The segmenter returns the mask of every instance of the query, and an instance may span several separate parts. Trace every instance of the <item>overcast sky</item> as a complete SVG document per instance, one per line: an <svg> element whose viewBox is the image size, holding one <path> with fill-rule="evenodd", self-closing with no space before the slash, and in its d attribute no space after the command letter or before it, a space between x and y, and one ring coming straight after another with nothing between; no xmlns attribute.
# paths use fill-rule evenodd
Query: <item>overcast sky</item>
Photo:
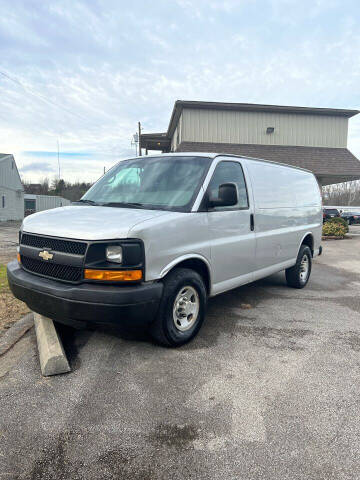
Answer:
<svg viewBox="0 0 360 480"><path fill-rule="evenodd" d="M14 153L23 178L34 181L47 176L51 178L57 174L57 139L60 143L62 177L68 180L94 180L118 159L133 154L131 139L140 119L144 132L166 131L175 99L260 103L341 108L360 108L360 0L158 0L133 2L120 0L86 1L0 0L0 153ZM360 158L360 116L350 120L349 148Z"/></svg>

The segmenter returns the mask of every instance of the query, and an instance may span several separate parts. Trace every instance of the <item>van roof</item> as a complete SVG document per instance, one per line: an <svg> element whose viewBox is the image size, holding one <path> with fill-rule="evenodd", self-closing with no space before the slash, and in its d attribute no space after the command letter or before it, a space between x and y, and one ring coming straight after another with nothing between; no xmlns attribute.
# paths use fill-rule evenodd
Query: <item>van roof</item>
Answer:
<svg viewBox="0 0 360 480"><path fill-rule="evenodd" d="M172 153L164 153L149 155L138 157L130 157L133 158L141 158L145 157L152 158L150 157L168 156L172 156L176 157L177 156L182 157L186 156L193 157L195 156L212 158L213 159L220 156L223 157L229 157L242 158L242 159L258 161L275 165L283 166L313 174L310 170L296 166L264 159L242 155L231 154L227 153L202 152L201 152L176 152Z"/></svg>

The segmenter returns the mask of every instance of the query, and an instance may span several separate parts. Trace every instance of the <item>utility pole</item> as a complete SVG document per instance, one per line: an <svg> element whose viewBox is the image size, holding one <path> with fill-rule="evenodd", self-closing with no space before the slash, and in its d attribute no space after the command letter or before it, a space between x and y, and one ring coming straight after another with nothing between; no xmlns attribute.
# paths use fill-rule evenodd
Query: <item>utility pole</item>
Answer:
<svg viewBox="0 0 360 480"><path fill-rule="evenodd" d="M59 139L57 139L57 151L58 167L58 171L59 181L61 178L60 165L59 148Z"/></svg>
<svg viewBox="0 0 360 480"><path fill-rule="evenodd" d="M139 120L138 125L138 150L139 156L142 156L141 147L141 124Z"/></svg>

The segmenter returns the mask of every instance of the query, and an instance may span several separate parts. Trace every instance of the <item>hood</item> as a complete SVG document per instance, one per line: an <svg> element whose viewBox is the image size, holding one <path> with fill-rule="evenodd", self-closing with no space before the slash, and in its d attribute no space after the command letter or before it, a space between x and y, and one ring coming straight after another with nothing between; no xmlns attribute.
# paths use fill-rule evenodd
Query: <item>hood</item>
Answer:
<svg viewBox="0 0 360 480"><path fill-rule="evenodd" d="M37 234L84 240L101 240L127 238L130 230L137 224L155 217L168 214L169 211L149 210L130 208L123 208L92 206L68 206L40 212L31 215L25 218L21 229L25 232Z"/></svg>

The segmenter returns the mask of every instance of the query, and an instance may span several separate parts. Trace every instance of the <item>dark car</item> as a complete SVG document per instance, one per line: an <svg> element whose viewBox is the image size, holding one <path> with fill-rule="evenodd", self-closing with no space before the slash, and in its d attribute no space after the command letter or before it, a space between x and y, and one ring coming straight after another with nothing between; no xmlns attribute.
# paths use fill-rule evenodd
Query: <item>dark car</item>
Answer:
<svg viewBox="0 0 360 480"><path fill-rule="evenodd" d="M341 215L341 217L345 219L350 225L360 223L360 212L343 212Z"/></svg>
<svg viewBox="0 0 360 480"><path fill-rule="evenodd" d="M334 208L323 208L323 222L325 222L331 219L331 218L340 217L340 214L338 210Z"/></svg>

